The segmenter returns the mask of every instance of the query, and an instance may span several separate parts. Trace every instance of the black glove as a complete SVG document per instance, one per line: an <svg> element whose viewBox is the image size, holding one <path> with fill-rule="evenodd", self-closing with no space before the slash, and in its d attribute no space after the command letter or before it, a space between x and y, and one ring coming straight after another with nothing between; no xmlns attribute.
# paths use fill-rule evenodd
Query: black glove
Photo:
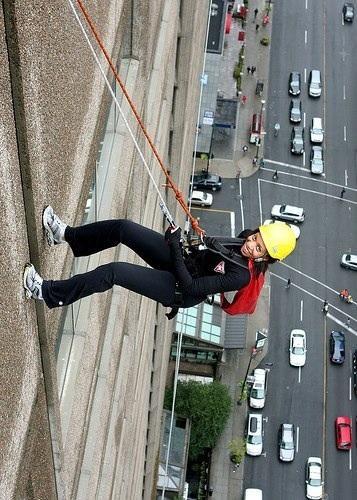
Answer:
<svg viewBox="0 0 357 500"><path fill-rule="evenodd" d="M181 229L178 225L175 229L171 226L169 226L165 233L165 239L169 245L175 244L179 244L181 241Z"/></svg>

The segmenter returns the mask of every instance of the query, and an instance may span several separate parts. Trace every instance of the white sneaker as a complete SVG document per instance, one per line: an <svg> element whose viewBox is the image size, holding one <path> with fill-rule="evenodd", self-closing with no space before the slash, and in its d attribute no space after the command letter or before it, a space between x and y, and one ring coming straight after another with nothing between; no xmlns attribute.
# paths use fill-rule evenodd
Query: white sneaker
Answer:
<svg viewBox="0 0 357 500"><path fill-rule="evenodd" d="M43 280L41 276L37 273L33 265L28 262L25 266L23 277L23 285L26 291L26 298L33 298L39 300L43 300L42 293L42 286Z"/></svg>
<svg viewBox="0 0 357 500"><path fill-rule="evenodd" d="M49 205L44 209L43 216L43 224L45 231L46 236L49 246L51 246L65 242L64 235L67 224L63 223L59 217L54 213L53 208Z"/></svg>

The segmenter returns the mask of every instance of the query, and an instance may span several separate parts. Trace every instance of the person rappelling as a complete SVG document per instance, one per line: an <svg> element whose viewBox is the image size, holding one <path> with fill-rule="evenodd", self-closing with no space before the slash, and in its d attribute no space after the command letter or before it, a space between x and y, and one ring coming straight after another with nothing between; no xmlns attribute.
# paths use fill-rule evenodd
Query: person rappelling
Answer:
<svg viewBox="0 0 357 500"><path fill-rule="evenodd" d="M264 275L270 264L285 258L295 249L296 239L293 231L287 223L279 222L252 230L245 230L236 238L203 237L204 248L191 248L187 251L182 251L181 228L169 226L164 235L125 219L107 220L76 227L71 227L63 222L55 213L50 205L43 212L43 225L50 246L68 243L75 257L86 256L123 244L130 248L147 263L150 267L123 262L112 262L85 273L76 275L66 280L44 280L37 272L32 264L26 264L22 281L27 297L44 301L49 308L65 306L85 297L111 289L115 284L156 301L173 310L168 315L169 319L175 316L179 308L188 308L204 301L208 295L221 293L221 307L227 314L253 314L264 280ZM237 292L231 304L223 294L232 291Z"/></svg>

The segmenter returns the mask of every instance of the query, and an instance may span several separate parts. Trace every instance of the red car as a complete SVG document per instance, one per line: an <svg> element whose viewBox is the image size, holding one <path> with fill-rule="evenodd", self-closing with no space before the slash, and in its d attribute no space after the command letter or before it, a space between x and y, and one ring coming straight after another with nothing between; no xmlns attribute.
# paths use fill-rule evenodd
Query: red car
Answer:
<svg viewBox="0 0 357 500"><path fill-rule="evenodd" d="M343 450L347 450L351 449L352 443L352 422L350 417L345 416L341 416L336 418L335 422L336 438L336 445L338 449Z"/></svg>

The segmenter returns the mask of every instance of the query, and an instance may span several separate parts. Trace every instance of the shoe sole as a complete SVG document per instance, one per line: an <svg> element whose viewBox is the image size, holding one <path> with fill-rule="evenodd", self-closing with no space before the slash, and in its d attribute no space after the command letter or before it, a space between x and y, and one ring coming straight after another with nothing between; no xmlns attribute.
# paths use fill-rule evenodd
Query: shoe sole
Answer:
<svg viewBox="0 0 357 500"><path fill-rule="evenodd" d="M55 243L52 231L49 226L47 222L47 212L51 207L49 204L43 211L42 218L43 226L45 231L45 235L47 240L48 245L51 247L55 245Z"/></svg>
<svg viewBox="0 0 357 500"><path fill-rule="evenodd" d="M27 277L30 270L34 268L34 267L32 264L28 263L26 263L23 274L23 286L25 290L26 297L27 299L31 299L33 295L27 284Z"/></svg>

